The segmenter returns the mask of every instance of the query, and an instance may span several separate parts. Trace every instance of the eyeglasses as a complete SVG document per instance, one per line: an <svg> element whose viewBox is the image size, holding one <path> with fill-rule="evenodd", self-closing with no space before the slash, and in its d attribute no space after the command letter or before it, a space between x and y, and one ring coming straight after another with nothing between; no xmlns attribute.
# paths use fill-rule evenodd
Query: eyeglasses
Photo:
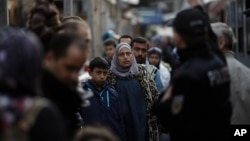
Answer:
<svg viewBox="0 0 250 141"><path fill-rule="evenodd" d="M133 54L130 52L124 52L126 53L121 53L117 55L120 57L127 57L125 56L129 57Z"/></svg>

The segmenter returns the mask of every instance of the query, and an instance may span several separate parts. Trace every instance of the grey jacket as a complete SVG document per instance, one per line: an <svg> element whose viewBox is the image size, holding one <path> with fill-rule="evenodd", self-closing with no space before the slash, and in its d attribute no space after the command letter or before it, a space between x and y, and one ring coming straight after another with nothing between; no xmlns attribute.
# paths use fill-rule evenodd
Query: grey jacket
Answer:
<svg viewBox="0 0 250 141"><path fill-rule="evenodd" d="M234 54L234 53L230 51L225 51L227 52L224 52L228 66L230 75L231 83L230 88L231 86L231 98L233 109L233 111L231 119L231 124L235 125L236 124L250 124L250 69L248 68L237 60L235 59Z"/></svg>

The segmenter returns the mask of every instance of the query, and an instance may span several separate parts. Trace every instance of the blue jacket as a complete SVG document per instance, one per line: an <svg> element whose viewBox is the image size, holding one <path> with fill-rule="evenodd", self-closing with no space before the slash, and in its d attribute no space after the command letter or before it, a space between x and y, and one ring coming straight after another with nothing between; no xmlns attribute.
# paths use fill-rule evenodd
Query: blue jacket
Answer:
<svg viewBox="0 0 250 141"><path fill-rule="evenodd" d="M119 99L119 97L116 91L109 83L105 83L105 84L102 90L100 91L94 87L94 86L90 79L86 82L82 83L82 85L83 89L92 91L94 93L93 97L89 99L91 105L88 107L81 107L80 112L84 122L84 125L90 125L92 126L97 125L101 125L107 127L123 141L125 140L125 132L124 125L122 117Z"/></svg>

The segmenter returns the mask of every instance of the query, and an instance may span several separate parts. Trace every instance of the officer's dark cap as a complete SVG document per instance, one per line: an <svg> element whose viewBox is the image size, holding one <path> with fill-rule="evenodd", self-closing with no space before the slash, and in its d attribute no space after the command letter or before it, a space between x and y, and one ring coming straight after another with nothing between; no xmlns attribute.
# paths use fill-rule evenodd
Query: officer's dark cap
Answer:
<svg viewBox="0 0 250 141"><path fill-rule="evenodd" d="M200 10L192 8L193 9L190 9L184 10L178 13L173 23L173 27L175 31L185 38L186 37L190 39L196 39L196 38L201 40L205 39L208 32L208 28L209 22L206 17L205 14L200 11Z"/></svg>

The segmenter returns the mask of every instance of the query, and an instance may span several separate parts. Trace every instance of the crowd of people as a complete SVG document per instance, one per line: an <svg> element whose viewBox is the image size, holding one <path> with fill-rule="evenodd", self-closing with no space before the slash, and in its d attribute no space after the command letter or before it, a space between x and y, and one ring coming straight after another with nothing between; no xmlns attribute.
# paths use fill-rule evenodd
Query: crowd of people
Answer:
<svg viewBox="0 0 250 141"><path fill-rule="evenodd" d="M188 0L192 7L178 13L173 23L174 37L162 37L156 36L150 41L142 37L135 37L128 35L122 35L118 41L110 38L102 42L106 57L98 56L91 59L88 69L89 78L83 81L79 79L85 63L90 57L91 32L87 23L79 17L73 16L59 18L58 11L52 0L36 0L29 14L26 29L20 29L6 26L0 28L0 141L7 141L121 141L168 141L161 136L165 134L170 136L171 141L191 140L196 141L230 141L230 125L250 124L250 90L248 86L250 79L248 75L250 70L234 58L233 48L236 41L232 29L224 23L216 23L210 24L208 15L203 9L198 0Z"/></svg>

